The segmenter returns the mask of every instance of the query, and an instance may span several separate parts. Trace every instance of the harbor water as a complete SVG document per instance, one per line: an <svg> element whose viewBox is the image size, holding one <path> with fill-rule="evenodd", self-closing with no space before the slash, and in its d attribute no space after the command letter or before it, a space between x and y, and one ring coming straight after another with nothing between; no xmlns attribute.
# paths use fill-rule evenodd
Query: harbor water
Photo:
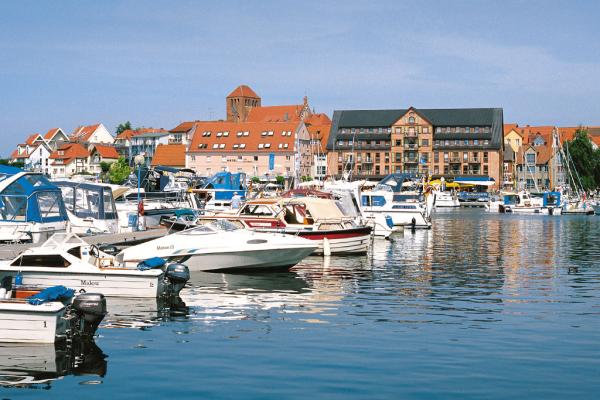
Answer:
<svg viewBox="0 0 600 400"><path fill-rule="evenodd" d="M415 231L389 241L376 239L369 257L309 257L290 272L251 274L194 273L189 286L181 293L189 311L167 315L158 312L156 301L109 301L110 314L100 326L96 351L86 367L65 373L56 372L63 359L54 354L54 348L0 345L0 399L70 398L101 399L114 398L245 399L448 399L504 399L511 398L548 399L584 399L594 397L600 390L600 217L500 215L474 209L436 213L432 230Z"/></svg>

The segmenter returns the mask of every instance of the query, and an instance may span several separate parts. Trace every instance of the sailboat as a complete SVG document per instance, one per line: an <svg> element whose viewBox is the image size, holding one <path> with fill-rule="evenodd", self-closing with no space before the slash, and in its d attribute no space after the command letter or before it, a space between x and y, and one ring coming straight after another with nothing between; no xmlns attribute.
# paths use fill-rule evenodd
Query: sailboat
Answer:
<svg viewBox="0 0 600 400"><path fill-rule="evenodd" d="M568 145L563 149L558 138L557 132L554 132L555 141L558 143L557 147L560 157L566 162L565 165L569 180L570 183L563 194L563 199L562 210L563 214L594 215L594 209L587 199L583 184L568 150Z"/></svg>

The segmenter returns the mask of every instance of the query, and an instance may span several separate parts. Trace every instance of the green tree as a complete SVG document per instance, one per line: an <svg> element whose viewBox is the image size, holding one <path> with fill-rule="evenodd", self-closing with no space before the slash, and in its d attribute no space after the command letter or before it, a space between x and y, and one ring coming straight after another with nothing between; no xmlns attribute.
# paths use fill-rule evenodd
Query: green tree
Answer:
<svg viewBox="0 0 600 400"><path fill-rule="evenodd" d="M586 190L596 189L600 184L600 150L594 148L586 129L580 128L576 132L573 140L566 142L563 148L575 171L573 171L573 177L568 177L571 186L575 188L582 186ZM569 160L564 161L569 163Z"/></svg>
<svg viewBox="0 0 600 400"><path fill-rule="evenodd" d="M131 172L131 168L129 166L127 161L124 157L120 157L117 162L112 163L109 168L108 176L110 183L117 184L121 184L127 179Z"/></svg>
<svg viewBox="0 0 600 400"><path fill-rule="evenodd" d="M119 124L116 129L116 132L115 132L117 136L124 131L127 130L133 129L130 121L126 121L126 122Z"/></svg>
<svg viewBox="0 0 600 400"><path fill-rule="evenodd" d="M253 176L251 179L252 182L255 183L260 183L260 178L257 176Z"/></svg>
<svg viewBox="0 0 600 400"><path fill-rule="evenodd" d="M107 161L103 161L101 162L100 163L100 167L103 174L109 173L110 167L112 163L106 162Z"/></svg>
<svg viewBox="0 0 600 400"><path fill-rule="evenodd" d="M277 184L281 185L283 186L285 182L285 180L284 176L278 175L277 174L276 179Z"/></svg>

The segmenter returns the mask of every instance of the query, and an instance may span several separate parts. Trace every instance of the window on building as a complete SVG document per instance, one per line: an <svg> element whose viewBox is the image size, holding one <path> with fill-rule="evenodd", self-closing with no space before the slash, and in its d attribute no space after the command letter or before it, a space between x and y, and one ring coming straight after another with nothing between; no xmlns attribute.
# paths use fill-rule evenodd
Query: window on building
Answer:
<svg viewBox="0 0 600 400"><path fill-rule="evenodd" d="M473 143L474 145L478 145L479 144L479 140L477 139L473 139Z"/></svg>
<svg viewBox="0 0 600 400"><path fill-rule="evenodd" d="M483 173L484 175L488 175L489 170L487 165L484 165L483 168Z"/></svg>
<svg viewBox="0 0 600 400"><path fill-rule="evenodd" d="M258 161L258 156L254 156L254 161Z"/></svg>
<svg viewBox="0 0 600 400"><path fill-rule="evenodd" d="M212 148L215 149L217 149L219 146L220 145L216 143L214 144L213 144Z"/></svg>
<svg viewBox="0 0 600 400"><path fill-rule="evenodd" d="M429 133L429 128L427 127L423 127L422 129L422 133L426 134Z"/></svg>
<svg viewBox="0 0 600 400"><path fill-rule="evenodd" d="M435 152L433 153L434 155L434 163L440 162L439 161L439 152Z"/></svg>
<svg viewBox="0 0 600 400"><path fill-rule="evenodd" d="M229 135L229 131L225 131L224 133L223 131L223 136L226 137L230 136Z"/></svg>
<svg viewBox="0 0 600 400"><path fill-rule="evenodd" d="M264 143L264 148L270 148L271 146L271 144L270 143L266 143L265 145Z"/></svg>
<svg viewBox="0 0 600 400"><path fill-rule="evenodd" d="M249 136L249 131L244 131L243 136Z"/></svg>
<svg viewBox="0 0 600 400"><path fill-rule="evenodd" d="M415 122L415 117L413 116L409 116L408 122L411 124L414 124Z"/></svg>
<svg viewBox="0 0 600 400"><path fill-rule="evenodd" d="M396 146L400 146L402 145L402 141L400 140L396 140L395 143Z"/></svg>
<svg viewBox="0 0 600 400"><path fill-rule="evenodd" d="M421 145L424 146L429 146L429 139L422 139L421 141Z"/></svg>
<svg viewBox="0 0 600 400"><path fill-rule="evenodd" d="M527 152L526 157L527 164L531 165L535 165L535 153L528 153Z"/></svg>
<svg viewBox="0 0 600 400"><path fill-rule="evenodd" d="M244 134L243 133L242 131L238 131L236 134L236 136L240 137Z"/></svg>

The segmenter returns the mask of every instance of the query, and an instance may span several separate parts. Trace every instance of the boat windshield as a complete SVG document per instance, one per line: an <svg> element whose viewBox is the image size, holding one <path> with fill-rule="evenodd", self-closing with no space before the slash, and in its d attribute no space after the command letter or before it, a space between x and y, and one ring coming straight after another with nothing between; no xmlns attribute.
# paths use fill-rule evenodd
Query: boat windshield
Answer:
<svg viewBox="0 0 600 400"><path fill-rule="evenodd" d="M211 222L208 225L215 230L220 231L234 231L240 229L240 228L231 222L223 219L219 219Z"/></svg>
<svg viewBox="0 0 600 400"><path fill-rule="evenodd" d="M236 225L226 220L215 220L208 223L180 232L183 234L200 235L214 233L220 231L232 231L240 229Z"/></svg>

